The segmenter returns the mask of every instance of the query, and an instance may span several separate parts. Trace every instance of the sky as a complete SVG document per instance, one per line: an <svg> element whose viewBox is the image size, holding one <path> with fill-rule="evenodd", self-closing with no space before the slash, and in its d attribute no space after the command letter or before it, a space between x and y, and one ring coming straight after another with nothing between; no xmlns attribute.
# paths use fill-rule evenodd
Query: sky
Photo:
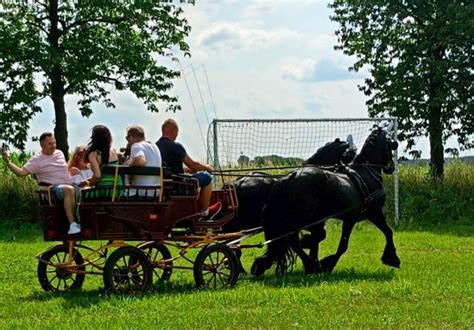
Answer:
<svg viewBox="0 0 474 330"><path fill-rule="evenodd" d="M353 63L353 59L334 49L336 24L329 19L331 12L325 0L197 0L195 5L184 5L183 9L192 29L187 41L190 46L191 58L179 56L181 62L170 67L183 71L182 78L174 81L175 86L169 93L178 96L183 110L176 113L166 112L164 106L159 113L149 113L142 102L129 92L111 92L116 109L107 109L99 104L93 106L94 114L87 118L81 117L76 104L77 98L70 96L66 99L70 148L86 144L90 135L90 128L97 124L105 124L112 132L115 148L125 146L126 127L136 124L144 127L147 140L156 141L161 135L161 123L168 118L174 118L180 125L178 140L185 146L190 156L201 161L206 161L206 140L208 125L212 119L337 118L368 118L364 94L358 90L357 85L362 83L367 72L351 73L346 69ZM37 136L44 131L52 131L54 118L51 101L45 100L41 104L45 110L32 121L30 136ZM422 149L422 158L429 158L429 147L426 139L419 139L415 149ZM33 151L39 150L37 143L28 142L27 149ZM457 146L455 142L449 141L447 147ZM399 156L404 154L400 146Z"/></svg>

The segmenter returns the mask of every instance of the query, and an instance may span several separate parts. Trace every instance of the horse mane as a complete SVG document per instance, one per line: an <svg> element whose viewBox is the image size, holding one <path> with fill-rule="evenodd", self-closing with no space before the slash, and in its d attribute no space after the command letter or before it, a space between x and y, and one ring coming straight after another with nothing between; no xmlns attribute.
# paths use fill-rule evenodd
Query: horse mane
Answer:
<svg viewBox="0 0 474 330"><path fill-rule="evenodd" d="M372 131L365 141L363 146L360 151L356 156L353 161L353 163L358 164L360 164L366 162L367 160L366 154L372 152L375 146L380 134L383 131L379 128L377 129Z"/></svg>

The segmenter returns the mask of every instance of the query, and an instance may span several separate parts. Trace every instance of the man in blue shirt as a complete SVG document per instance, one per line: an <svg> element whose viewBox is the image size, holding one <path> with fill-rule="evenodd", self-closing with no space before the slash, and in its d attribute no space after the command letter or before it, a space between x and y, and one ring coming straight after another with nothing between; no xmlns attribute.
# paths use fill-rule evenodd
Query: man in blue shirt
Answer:
<svg viewBox="0 0 474 330"><path fill-rule="evenodd" d="M223 205L219 202L209 206L212 192L212 178L210 174L213 170L211 166L206 164L202 164L192 159L187 153L185 149L180 143L176 142L179 130L177 123L172 119L167 119L162 126L162 137L156 142L161 154L163 162L166 166L171 168L173 174L180 174L189 173L198 180L201 189L199 198L202 211L202 216L204 219L211 220L218 214Z"/></svg>

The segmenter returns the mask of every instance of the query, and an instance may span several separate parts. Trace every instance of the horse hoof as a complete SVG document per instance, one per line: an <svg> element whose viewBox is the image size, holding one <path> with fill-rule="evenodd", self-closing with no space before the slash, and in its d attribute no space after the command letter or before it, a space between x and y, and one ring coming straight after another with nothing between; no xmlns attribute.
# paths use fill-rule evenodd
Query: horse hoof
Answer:
<svg viewBox="0 0 474 330"><path fill-rule="evenodd" d="M325 272L329 273L332 272L335 267L335 265L333 260L331 257L327 257L320 261L320 272Z"/></svg>
<svg viewBox="0 0 474 330"><path fill-rule="evenodd" d="M400 268L401 261L400 260L396 255L391 257L384 255L383 255L381 259L384 264L395 268Z"/></svg>
<svg viewBox="0 0 474 330"><path fill-rule="evenodd" d="M271 260L269 263L268 258L257 258L252 265L251 270L251 275L258 277L264 274L266 270L270 268L272 264Z"/></svg>

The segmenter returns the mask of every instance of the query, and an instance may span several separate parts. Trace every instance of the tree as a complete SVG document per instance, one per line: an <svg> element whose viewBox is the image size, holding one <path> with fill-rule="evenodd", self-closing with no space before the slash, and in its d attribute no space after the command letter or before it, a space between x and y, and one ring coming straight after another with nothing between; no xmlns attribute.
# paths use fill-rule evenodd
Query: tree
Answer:
<svg viewBox="0 0 474 330"><path fill-rule="evenodd" d="M111 90L130 90L147 105L148 110L155 112L159 110L157 102L167 102L167 110L178 111L177 97L168 95L167 91L172 87L171 79L178 77L180 73L158 63L159 59L176 60L173 53L181 52L189 56L189 48L184 40L191 30L186 19L182 17L182 8L169 1L73 1L41 0L43 1L1 2L0 8L0 137L23 150L30 122L34 116L43 110L37 103L48 96L53 102L55 114L55 126L54 131L59 149L68 155L67 127L65 96L70 95L80 96L78 103L81 114L86 117L92 114L92 103L101 102L108 108L116 107L110 98Z"/></svg>
<svg viewBox="0 0 474 330"><path fill-rule="evenodd" d="M367 105L370 117L386 115L398 117L399 140L407 140L407 149L411 149L417 136L429 136L432 176L440 179L443 174L444 159L443 146L449 136L456 135L460 146L464 149L474 148L473 68L474 8L471 0L335 0L330 6L334 11L334 15L330 18L340 24L336 34L338 38L338 45L334 48L343 50L345 54L355 56L356 60L350 70L358 71L367 66L371 75L359 89L368 97Z"/></svg>

